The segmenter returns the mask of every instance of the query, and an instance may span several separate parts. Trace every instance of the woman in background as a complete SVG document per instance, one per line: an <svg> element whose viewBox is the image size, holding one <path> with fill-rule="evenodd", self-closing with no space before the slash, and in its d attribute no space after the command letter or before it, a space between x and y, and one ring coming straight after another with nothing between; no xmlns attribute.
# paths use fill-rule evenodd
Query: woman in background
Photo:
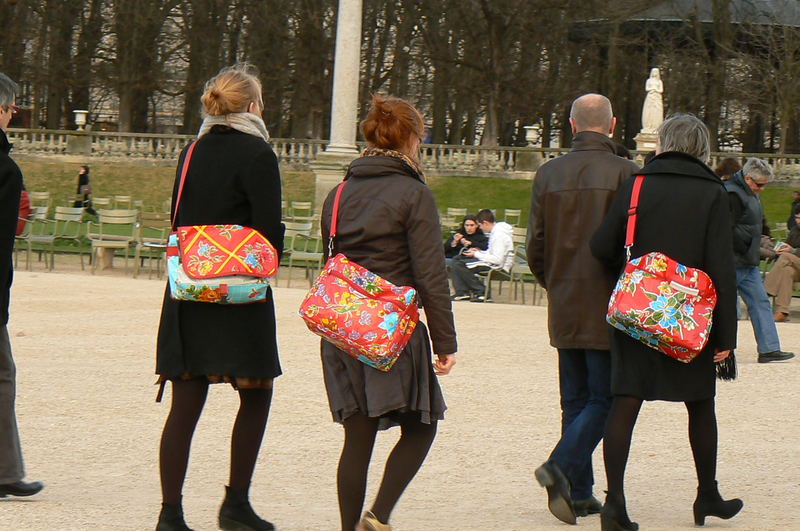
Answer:
<svg viewBox="0 0 800 531"><path fill-rule="evenodd" d="M479 227L476 216L469 213L463 220L461 226L444 244L445 262L449 266L454 258L461 254L462 250L473 247L484 250L488 247L488 238Z"/></svg>
<svg viewBox="0 0 800 531"><path fill-rule="evenodd" d="M91 194L90 171L89 166L85 165L80 167L78 178L78 184L76 192L76 196L82 196L82 199L76 200L73 206L77 208L80 207L84 208L86 212L92 215L97 215L96 211L92 207L91 200L90 198Z"/></svg>

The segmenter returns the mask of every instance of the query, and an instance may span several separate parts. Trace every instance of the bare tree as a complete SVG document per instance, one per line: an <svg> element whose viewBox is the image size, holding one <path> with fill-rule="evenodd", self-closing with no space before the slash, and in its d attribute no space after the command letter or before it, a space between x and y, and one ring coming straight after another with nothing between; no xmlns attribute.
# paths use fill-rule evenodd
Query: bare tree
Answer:
<svg viewBox="0 0 800 531"><path fill-rule="evenodd" d="M150 97L159 85L160 72L159 61L159 37L167 19L178 4L178 0L151 0L144 2L133 0L113 0L114 16L114 30L116 37L116 55L115 60L116 86L119 97L119 131L148 131L148 108Z"/></svg>

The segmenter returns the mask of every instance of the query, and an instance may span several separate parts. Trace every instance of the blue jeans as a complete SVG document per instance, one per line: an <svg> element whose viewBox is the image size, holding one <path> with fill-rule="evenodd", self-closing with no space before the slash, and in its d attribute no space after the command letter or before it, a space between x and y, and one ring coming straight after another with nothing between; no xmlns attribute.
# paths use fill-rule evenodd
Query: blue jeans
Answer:
<svg viewBox="0 0 800 531"><path fill-rule="evenodd" d="M549 458L556 463L569 480L571 485L571 496L573 500L586 500L592 495L593 480L592 457L593 452L602 438L612 399L610 391L610 355L609 351L581 349L558 349L559 359L559 371L562 417L562 433L561 438Z"/></svg>
<svg viewBox="0 0 800 531"><path fill-rule="evenodd" d="M738 292L746 304L756 341L758 354L762 354L780 350L780 342L773 315L769 298L765 290L763 281L758 266L742 268L736 268L737 286Z"/></svg>

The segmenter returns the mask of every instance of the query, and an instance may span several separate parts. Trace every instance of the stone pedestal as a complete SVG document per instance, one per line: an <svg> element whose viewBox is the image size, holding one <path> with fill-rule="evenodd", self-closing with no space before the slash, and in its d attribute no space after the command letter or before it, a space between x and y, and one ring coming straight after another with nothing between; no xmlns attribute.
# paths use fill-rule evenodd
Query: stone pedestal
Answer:
<svg viewBox="0 0 800 531"><path fill-rule="evenodd" d="M640 151L652 151L656 149L657 137L657 133L653 133L641 131L635 138L636 144L636 149Z"/></svg>
<svg viewBox="0 0 800 531"><path fill-rule="evenodd" d="M315 177L315 184L314 207L317 212L320 212L325 199L330 191L343 180L348 166L351 161L358 156L358 152L348 153L339 153L326 151L319 154L316 160L310 165Z"/></svg>
<svg viewBox="0 0 800 531"><path fill-rule="evenodd" d="M75 131L74 133L67 135L67 153L74 155L91 155L91 136L85 131Z"/></svg>
<svg viewBox="0 0 800 531"><path fill-rule="evenodd" d="M516 161L514 169L515 171L530 172L535 172L544 160L540 152L531 150L518 151L516 155Z"/></svg>
<svg viewBox="0 0 800 531"><path fill-rule="evenodd" d="M97 248L95 252L95 260L98 260L99 269L102 270L112 269L113 265L114 249L108 248Z"/></svg>

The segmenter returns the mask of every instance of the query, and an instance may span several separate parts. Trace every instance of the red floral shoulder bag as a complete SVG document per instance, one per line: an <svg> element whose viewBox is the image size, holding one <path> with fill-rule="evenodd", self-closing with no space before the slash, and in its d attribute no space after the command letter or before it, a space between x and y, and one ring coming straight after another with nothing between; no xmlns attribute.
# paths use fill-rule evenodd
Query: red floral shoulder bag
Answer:
<svg viewBox="0 0 800 531"><path fill-rule="evenodd" d="M389 371L408 342L419 320L419 313L416 289L405 286L397 286L350 260L342 252L333 256L334 239L336 235L340 197L347 181L343 181L337 189L333 207L328 247L329 259L300 306L299 313L311 331L365 364L382 371Z"/></svg>
<svg viewBox="0 0 800 531"><path fill-rule="evenodd" d="M625 268L618 280L609 302L606 320L611 325L646 345L684 363L690 363L706 346L712 325L713 312L717 302L717 293L709 276L701 270L683 265L660 252L653 252L631 259L630 252L634 243L639 199L644 175L636 175L629 208L625 245L627 257Z"/></svg>

